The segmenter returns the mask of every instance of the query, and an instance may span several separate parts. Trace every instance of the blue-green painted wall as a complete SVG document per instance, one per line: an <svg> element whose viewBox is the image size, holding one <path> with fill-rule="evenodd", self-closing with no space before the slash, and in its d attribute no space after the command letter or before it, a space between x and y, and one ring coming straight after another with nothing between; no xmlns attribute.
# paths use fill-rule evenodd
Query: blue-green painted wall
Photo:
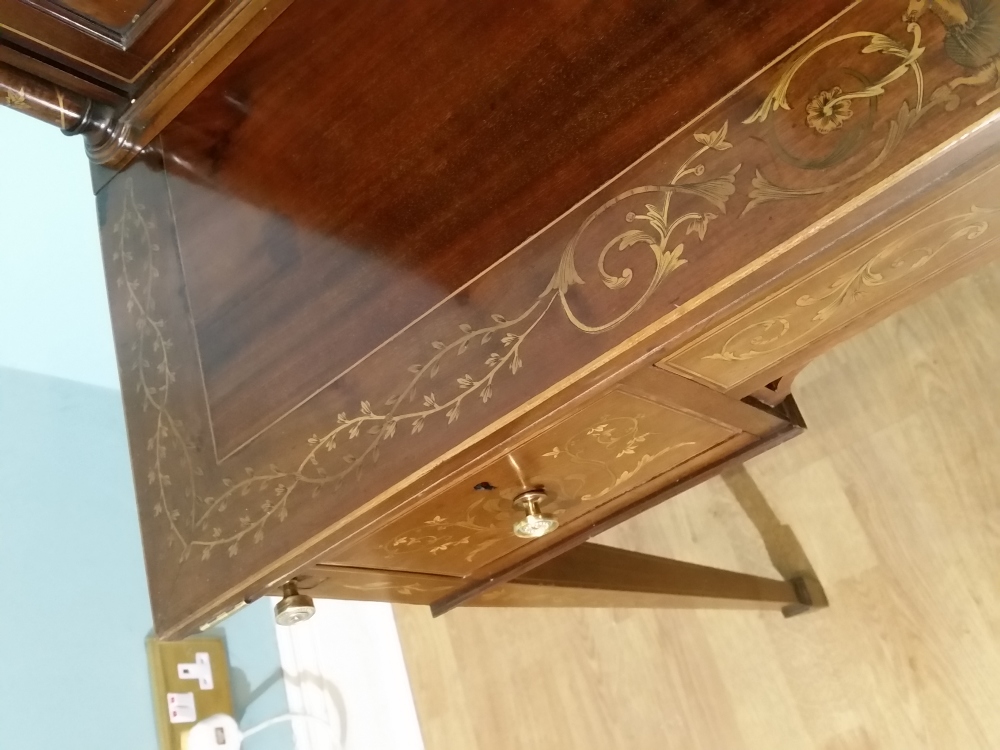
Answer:
<svg viewBox="0 0 1000 750"><path fill-rule="evenodd" d="M43 750L139 750L156 746L144 641L152 629L125 432L112 345L89 174L81 143L9 110L0 109L0 136L6 145L0 177L0 219L4 228L0 242L0 577L5 583L0 621L0 748ZM245 728L287 710L269 605L262 601L231 618L219 632L228 640L237 708ZM291 733L284 726L255 737L248 750L291 750Z"/></svg>

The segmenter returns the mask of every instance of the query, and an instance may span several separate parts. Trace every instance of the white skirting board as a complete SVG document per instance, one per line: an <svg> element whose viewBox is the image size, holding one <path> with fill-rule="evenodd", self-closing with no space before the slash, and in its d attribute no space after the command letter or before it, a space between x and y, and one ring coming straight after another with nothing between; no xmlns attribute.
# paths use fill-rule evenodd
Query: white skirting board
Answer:
<svg viewBox="0 0 1000 750"><path fill-rule="evenodd" d="M328 732L314 722L297 721L293 725L297 750L424 750L414 703L391 606L383 603L316 600L317 613L311 620L289 627L275 626L290 711L295 714L306 714L327 721L339 736L339 746L332 743Z"/></svg>

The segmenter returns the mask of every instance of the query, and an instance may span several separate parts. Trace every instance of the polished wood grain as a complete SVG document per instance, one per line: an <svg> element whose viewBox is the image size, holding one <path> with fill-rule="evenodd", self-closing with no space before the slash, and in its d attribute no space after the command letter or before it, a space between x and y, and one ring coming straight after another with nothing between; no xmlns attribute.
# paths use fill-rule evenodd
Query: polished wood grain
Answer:
<svg viewBox="0 0 1000 750"><path fill-rule="evenodd" d="M20 0L26 4L37 8L68 25L125 50L176 0Z"/></svg>
<svg viewBox="0 0 1000 750"><path fill-rule="evenodd" d="M759 613L599 610L459 610L433 621L421 607L395 609L426 748L585 750L618 746L642 750L939 750L944 747L992 750L1000 743L1000 716L992 709L1000 699L1000 616L995 583L1000 572L996 502L1000 489L1000 472L994 459L1000 434L999 318L1000 268L996 263L882 322L819 358L797 380L796 395L811 424L808 433L747 464L766 504L736 495L720 480L712 481L603 536L601 542L768 577L803 570L799 548L825 584L831 609L786 621Z"/></svg>
<svg viewBox="0 0 1000 750"><path fill-rule="evenodd" d="M572 215L477 279L475 275L512 248L500 234L467 234L454 222L448 225L477 245L457 247L443 235L424 246L400 224L399 201L367 183L385 173L386 189L413 192L422 179L417 173L402 179L366 161L354 192L346 168L377 150L354 147L328 169L313 157L289 167L254 144L284 142L256 124L273 106L262 91L276 88L255 83L258 65L241 80L239 62L226 73L229 89L259 92L239 103L206 93L187 110L198 125L181 120L166 134L172 191L217 447L223 457L241 448L309 400L328 400L336 414L343 399L327 394L334 382L351 389L352 375L365 371L364 381L388 390L390 374L428 359L422 346L456 341L453 332L464 324L482 331L493 314L521 321L539 337L558 337L549 308L533 308L533 301L553 286L553 277L571 250L585 286L562 279L559 301L573 308L579 324L600 329L602 337L582 335L558 357L537 357L531 367L538 383L555 384L571 360L581 366L648 326L663 325L664 312L700 300L699 295L802 230L878 176L865 170L841 188L795 198L809 203L810 211L782 211L753 197L755 172L788 167L763 137L775 127L772 121L738 125L734 116L730 134L702 156L718 161L709 183L723 209L680 195L674 203L698 213L688 235L705 243L698 253L670 261L665 254L618 256L619 282L635 278L621 294L600 296L605 283L595 267L603 244L628 228L627 216L641 214L649 192L638 186L670 181L701 144L694 136L722 133L723 115L673 141ZM888 143L876 136L833 172L844 172L865 162L889 165L925 151L942 131L970 124L984 114L970 98L963 107L950 93L921 101L921 115L909 129L928 128L876 159ZM948 92L956 67L943 51L940 27L928 24L920 69L928 90ZM672 280L652 305L643 305L612 331L603 329L657 288L654 273L669 272ZM743 120L758 107L768 88L762 85L726 107ZM247 66L295 17L284 17L241 56ZM887 130L914 92L900 86L879 127ZM902 40L908 33L896 13L866 5L880 18L872 27L890 26ZM436 212L425 216L435 223L458 215L451 195L443 195ZM514 408L525 399L494 387L494 403ZM924 188L953 166L944 157L922 179ZM504 229L526 236L540 225L505 220ZM353 120L330 148L356 140ZM481 218L497 216L492 199L476 205ZM848 13L839 32L871 19L859 11L857 19ZM716 212L728 208L730 184L742 197L721 219ZM216 249L224 237L231 248L223 261ZM263 181L272 195L246 193ZM386 348L395 351L403 361L390 362ZM819 170L810 167L802 178L815 179ZM853 62L858 53L848 46L844 54ZM582 231L579 250L573 245L575 231ZM438 190L420 188L420 195L439 195ZM847 219L841 234L857 228ZM761 164L748 162L748 155L761 156ZM614 203L614 216L601 201Z"/></svg>
<svg viewBox="0 0 1000 750"><path fill-rule="evenodd" d="M92 142L103 138L110 119L110 110L68 90L26 73L0 61L0 100L6 106L59 128L68 134L84 134Z"/></svg>
<svg viewBox="0 0 1000 750"><path fill-rule="evenodd" d="M661 72L689 57L673 40L696 19L738 34L758 28L729 26L701 3L646 27L631 6L539 6L528 11L488 4L477 9L495 21L478 27L450 4L420 16L441 44L405 37L405 22L366 37L373 6L330 6L309 18L318 31L297 56L330 73L327 92L316 89L312 68L274 55L303 20L300 2L287 9L162 134L159 151L151 148L100 192L105 255L158 631L179 636L389 522L564 419L777 285L862 243L994 162L1000 135L987 78L973 76L951 42L959 32L932 13L904 20L900 5L867 1L854 6L672 137L675 121L661 116L668 95L652 97L630 76L597 77L559 95L516 82L545 79L554 68L544 50L569 48L582 76L607 36L648 39ZM675 487L762 441L746 431L655 479ZM579 125L606 80L623 108L600 135L624 146L607 151L586 149L594 132ZM451 603L526 565L542 562L527 547L480 566ZM768 45L812 16L798 12L766 16ZM343 54L387 81L351 99L358 71ZM558 116L558 135L522 128L543 106ZM605 519L579 517L557 532L576 543ZM465 149L474 145L505 165L483 176ZM615 517L645 500L628 492L607 504L600 516ZM636 163L621 163L655 132L667 139ZM671 94L727 80L702 71ZM512 37L528 40L515 65L509 61ZM389 64L386 44L414 65ZM757 58L733 51L733 71Z"/></svg>
<svg viewBox="0 0 1000 750"><path fill-rule="evenodd" d="M79 0L67 4L51 0L0 0L0 61L75 98L88 100L108 110L104 138L98 142L88 141L88 153L93 163L95 192L101 189L158 135L162 128L235 58L290 4L291 0L235 0L224 4L202 0L135 0L131 3L108 3ZM121 29L108 26L125 17L129 20ZM142 34L142 44L132 44Z"/></svg>
<svg viewBox="0 0 1000 750"><path fill-rule="evenodd" d="M128 102L119 108L114 121L118 137L117 142L89 152L94 168L95 193L106 184L114 170L121 170L139 153L150 145L168 123L181 111L272 22L289 6L292 0L240 0L223 5L219 12L187 38L179 53L164 61L142 84Z"/></svg>
<svg viewBox="0 0 1000 750"><path fill-rule="evenodd" d="M61 11L86 17L112 28L128 25L136 18L152 10L154 6L168 6L173 0L21 0L27 4L45 9L56 16Z"/></svg>
<svg viewBox="0 0 1000 750"><path fill-rule="evenodd" d="M225 456L401 335L410 349L403 369L426 357L418 341L450 340L456 328L500 313L513 321L544 289L559 260L543 257L570 238L585 214L549 234L542 247L524 248L501 289L464 289L474 277L729 92L847 5L829 0L785 13L772 4L634 2L603 5L478 3L472 9L444 1L399 7L397 3L306 2L297 1L164 131L164 147L219 452ZM639 285L638 281L617 300L584 300L582 314L621 306ZM668 160L671 172L699 146L689 137ZM403 331L431 309L439 322L428 329ZM224 261L216 249L227 238ZM324 71L320 87L312 71ZM317 30L303 40L301 28ZM648 262L634 272L648 274Z"/></svg>
<svg viewBox="0 0 1000 750"><path fill-rule="evenodd" d="M121 91L132 91L154 64L161 62L178 51L177 42L221 10L220 5L209 0L162 0L148 4L147 12L140 13L134 27L128 20L119 25L104 13L96 13L92 4L89 11L54 2L26 2L22 0L0 0L0 40L30 52L53 63L78 71ZM99 7L122 7L105 4Z"/></svg>
<svg viewBox="0 0 1000 750"><path fill-rule="evenodd" d="M124 95L120 92L105 86L73 71L55 67L46 61L11 46L0 44L0 60L22 72L43 80L52 85L59 86L98 103L119 107L124 105Z"/></svg>
<svg viewBox="0 0 1000 750"><path fill-rule="evenodd" d="M217 7L218 11L198 24L184 38L184 43L173 48L170 54L159 63L155 72L131 88L135 94L125 102L119 101L110 120L107 137L97 144L88 143L88 154L92 163L92 176L95 193L104 188L118 170L122 170L149 146L167 123L193 99L277 17L287 8L292 0L238 0Z"/></svg>

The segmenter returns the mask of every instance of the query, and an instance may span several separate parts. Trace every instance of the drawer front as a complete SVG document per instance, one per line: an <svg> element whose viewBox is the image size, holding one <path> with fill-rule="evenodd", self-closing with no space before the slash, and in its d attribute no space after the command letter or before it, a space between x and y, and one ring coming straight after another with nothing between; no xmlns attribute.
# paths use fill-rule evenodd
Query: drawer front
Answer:
<svg viewBox="0 0 1000 750"><path fill-rule="evenodd" d="M319 564L304 570L293 579L301 592L315 598L364 601L373 601L427 605L453 591L462 583L461 579L448 577L396 571L360 569ZM266 593L272 596L283 596L282 588L278 586Z"/></svg>
<svg viewBox="0 0 1000 750"><path fill-rule="evenodd" d="M736 396L743 396L805 362L848 334L869 326L891 311L888 304L902 295L935 288L937 277L974 255L990 256L1000 234L1000 171L997 167L855 248L835 250L835 257L659 362L660 366Z"/></svg>
<svg viewBox="0 0 1000 750"><path fill-rule="evenodd" d="M338 564L465 576L484 564L527 545L544 543L544 539L521 539L513 533L514 524L525 517L525 511L515 506L515 498L527 489L543 488L547 494L540 511L557 519L561 525L594 512L610 500L692 459L740 433L740 429L619 386L499 459L485 465L447 489L330 559Z"/></svg>

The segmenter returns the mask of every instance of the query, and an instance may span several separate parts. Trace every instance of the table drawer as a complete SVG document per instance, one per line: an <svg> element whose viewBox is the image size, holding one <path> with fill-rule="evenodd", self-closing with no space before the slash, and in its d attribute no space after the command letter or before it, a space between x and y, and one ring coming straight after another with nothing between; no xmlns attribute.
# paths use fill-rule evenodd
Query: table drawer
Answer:
<svg viewBox="0 0 1000 750"><path fill-rule="evenodd" d="M808 271L659 362L658 366L694 379L720 391L743 397L788 372L799 368L822 351L886 316L918 290L922 295L951 279L954 269L977 259L986 260L994 255L1000 238L1000 168L994 168L854 247L835 247Z"/></svg>
<svg viewBox="0 0 1000 750"><path fill-rule="evenodd" d="M321 564L310 566L292 579L300 592L317 599L332 599L362 601L375 601L410 604L428 605L454 591L463 581L459 578L398 571L374 570ZM278 585L265 593L272 596L283 596L282 586Z"/></svg>
<svg viewBox="0 0 1000 750"><path fill-rule="evenodd" d="M526 490L543 490L538 509L542 515L556 521L561 530L588 514L597 514L608 502L669 471L690 465L692 472L702 467L697 458L716 447L747 434L747 429L764 429L776 420L769 415L712 393L707 389L651 367L528 440L502 458L485 463L438 494L328 559L337 564L465 576L485 564L528 546L546 544L546 538L522 538L515 533L515 525L524 520L530 510L518 501ZM698 397L691 400L692 390L709 394L718 406L703 413ZM753 412L753 425L742 424L739 415Z"/></svg>

